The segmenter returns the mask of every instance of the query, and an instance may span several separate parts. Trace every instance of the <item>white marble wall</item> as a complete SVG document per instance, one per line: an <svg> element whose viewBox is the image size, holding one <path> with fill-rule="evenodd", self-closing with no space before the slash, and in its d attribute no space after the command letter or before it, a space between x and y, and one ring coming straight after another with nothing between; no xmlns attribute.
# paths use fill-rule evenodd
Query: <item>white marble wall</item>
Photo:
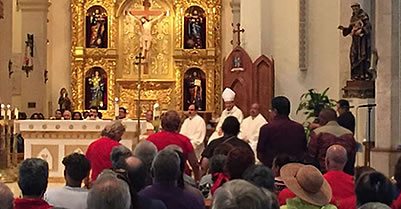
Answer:
<svg viewBox="0 0 401 209"><path fill-rule="evenodd" d="M0 34L0 103L11 103L11 81L8 74L8 62L12 56L12 43L11 39L12 35L12 2L8 0L3 2L4 14L4 19L0 19L0 29L1 27Z"/></svg>

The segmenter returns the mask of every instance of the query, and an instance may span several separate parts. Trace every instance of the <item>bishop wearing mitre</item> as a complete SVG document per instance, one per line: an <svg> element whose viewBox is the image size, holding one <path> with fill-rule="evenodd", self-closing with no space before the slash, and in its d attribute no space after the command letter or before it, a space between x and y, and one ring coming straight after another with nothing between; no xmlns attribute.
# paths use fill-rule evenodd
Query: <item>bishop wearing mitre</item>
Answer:
<svg viewBox="0 0 401 209"><path fill-rule="evenodd" d="M250 111L250 116L244 119L241 124L240 133L238 136L238 138L242 139L247 142L248 142L255 154L258 141L260 129L263 125L267 124L266 120L262 114L260 114L260 108L259 104L255 103L256 104L252 104Z"/></svg>
<svg viewBox="0 0 401 209"><path fill-rule="evenodd" d="M235 105L234 101L236 94L232 89L228 88L226 88L223 92L222 96L224 103L225 108L221 115L221 116L216 127L216 129L209 139L208 143L209 143L215 139L222 137L223 135L221 128L224 121L228 116L233 116L237 118L240 123L242 122L243 118L243 114L241 110L237 107Z"/></svg>

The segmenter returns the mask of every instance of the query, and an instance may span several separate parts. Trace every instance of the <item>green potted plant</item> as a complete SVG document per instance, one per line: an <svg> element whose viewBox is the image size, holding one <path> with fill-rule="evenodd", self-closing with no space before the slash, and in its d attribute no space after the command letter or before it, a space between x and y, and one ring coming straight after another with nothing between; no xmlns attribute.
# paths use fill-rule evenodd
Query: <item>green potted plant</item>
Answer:
<svg viewBox="0 0 401 209"><path fill-rule="evenodd" d="M329 88L327 88L321 93L318 92L314 89L310 89L305 93L301 95L300 99L300 103L296 112L297 113L302 112L306 117L304 123L307 133L308 137L310 131L309 126L312 122L314 123L318 123L318 118L320 111L324 109L325 108L329 108L334 107L336 103L335 100L329 98L327 95Z"/></svg>

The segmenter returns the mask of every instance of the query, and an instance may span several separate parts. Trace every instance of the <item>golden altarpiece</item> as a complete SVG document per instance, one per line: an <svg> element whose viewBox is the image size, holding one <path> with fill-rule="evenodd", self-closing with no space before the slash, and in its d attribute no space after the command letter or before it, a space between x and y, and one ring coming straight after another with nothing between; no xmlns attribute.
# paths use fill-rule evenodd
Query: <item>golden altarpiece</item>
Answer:
<svg viewBox="0 0 401 209"><path fill-rule="evenodd" d="M115 110L115 98L119 98L120 106L127 107L130 117L135 118L137 97L138 73L138 67L136 57L141 51L147 54L142 70L141 108L142 112L153 108L154 103L159 103L164 110L168 109L185 110L190 103L196 103L200 111L213 112L220 109L221 73L221 0L72 0L72 35L71 66L73 107L77 110L87 110L91 106L98 106L106 118L113 118Z"/></svg>

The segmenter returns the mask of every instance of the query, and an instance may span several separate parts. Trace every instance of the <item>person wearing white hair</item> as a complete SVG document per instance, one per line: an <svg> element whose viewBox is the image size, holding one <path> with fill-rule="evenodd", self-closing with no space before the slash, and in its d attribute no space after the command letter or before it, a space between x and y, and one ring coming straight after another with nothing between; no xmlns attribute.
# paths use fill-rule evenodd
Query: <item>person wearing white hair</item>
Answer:
<svg viewBox="0 0 401 209"><path fill-rule="evenodd" d="M131 199L129 187L127 183L122 180L118 179L115 175L109 173L105 173L101 175L94 183L92 187L89 192L87 202L88 209L129 209L131 205Z"/></svg>
<svg viewBox="0 0 401 209"><path fill-rule="evenodd" d="M90 144L85 155L91 163L92 172L91 177L91 182L97 179L98 174L102 172L104 169L108 169L112 167L110 156L113 148L121 145L120 143L122 136L125 132L125 126L119 121L112 122L103 129L101 133L101 138L98 139Z"/></svg>
<svg viewBox="0 0 401 209"><path fill-rule="evenodd" d="M224 106L225 108L220 117L215 131L210 137L208 143L209 143L215 139L222 137L223 135L221 128L224 121L228 116L233 116L237 118L240 123L242 122L243 118L243 114L241 110L236 106L234 101L236 94L232 89L228 88L226 88L223 92L222 97L224 101Z"/></svg>
<svg viewBox="0 0 401 209"><path fill-rule="evenodd" d="M213 200L213 204L212 209L268 209L277 209L278 205L277 201L274 195L269 191L263 190L252 184L244 180L233 180L226 183L216 191Z"/></svg>

